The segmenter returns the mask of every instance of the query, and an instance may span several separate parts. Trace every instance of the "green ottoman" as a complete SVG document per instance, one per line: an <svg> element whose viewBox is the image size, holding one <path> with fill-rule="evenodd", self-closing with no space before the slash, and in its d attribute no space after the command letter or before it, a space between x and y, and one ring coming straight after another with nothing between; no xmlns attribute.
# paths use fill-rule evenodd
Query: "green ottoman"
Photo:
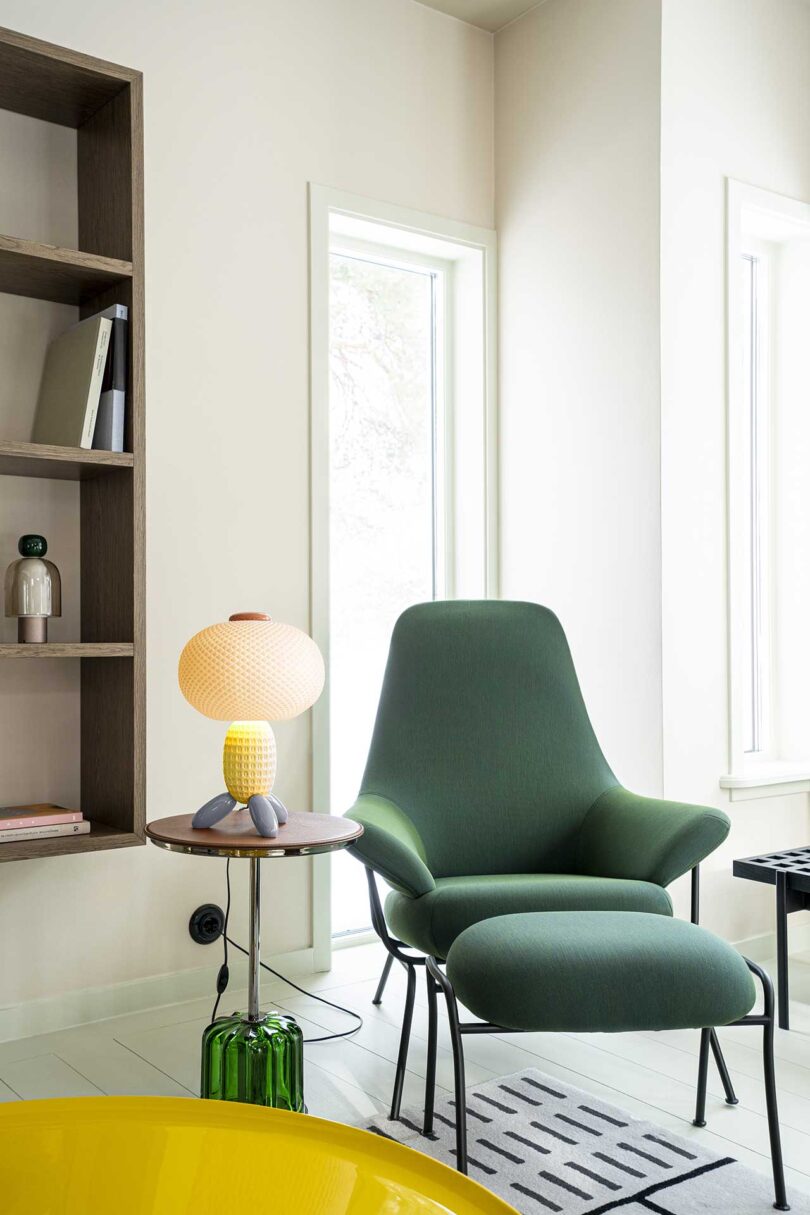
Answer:
<svg viewBox="0 0 810 1215"><path fill-rule="evenodd" d="M428 958L429 1031L424 1132L432 1133L437 1039L437 992L442 991L447 1001L455 1069L457 1167L466 1173L467 1165L464 1061L462 1039L465 1033L517 1031L612 1032L693 1028L701 1031L695 1125L704 1126L710 1039L713 1027L738 1023L763 1028L765 1083L777 1210L788 1210L780 1143L773 1060L774 1012L773 988L767 975L721 939L695 924L650 913L584 911L511 914L482 921L461 932L448 951L445 974L436 958ZM757 995L752 973L759 977L765 995L762 1014L751 1014ZM457 1001L480 1020L464 1023L459 1020Z"/></svg>

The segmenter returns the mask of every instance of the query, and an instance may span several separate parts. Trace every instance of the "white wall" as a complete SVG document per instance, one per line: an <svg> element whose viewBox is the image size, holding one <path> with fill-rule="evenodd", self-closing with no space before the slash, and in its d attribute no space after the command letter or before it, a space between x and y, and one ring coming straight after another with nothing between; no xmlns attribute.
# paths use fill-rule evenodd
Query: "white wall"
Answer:
<svg viewBox="0 0 810 1215"><path fill-rule="evenodd" d="M619 779L641 793L661 792L659 421L659 117L660 5L644 0L549 0L496 36L496 216L500 246L502 594L536 600L556 610L567 631L594 725Z"/></svg>
<svg viewBox="0 0 810 1215"><path fill-rule="evenodd" d="M492 37L408 0L242 0L188 4L181 0L42 0L0 0L0 24L144 70L145 78L147 345L148 814L152 818L193 808L219 788L223 727L190 711L176 687L176 663L182 645L194 631L237 610L257 607L303 627L309 626L307 184L309 180L472 223L492 227ZM0 870L0 1004L214 963L186 934L187 915L198 903L225 897L221 864L166 854L152 847L9 865ZM310 939L308 864L293 860L268 870L264 941L269 951L306 947ZM306 720L279 728L279 791L294 808L309 805L309 726ZM243 934L244 874L236 875L236 934Z"/></svg>
<svg viewBox="0 0 810 1215"><path fill-rule="evenodd" d="M736 941L766 931L771 924L772 891L731 878L731 858L806 842L809 830L806 795L729 803L717 784L728 763L724 312L725 176L793 197L810 201L810 6L803 0L663 0L662 39L662 464L664 773L666 794L725 807L733 820L731 839L708 861L704 882L704 920Z"/></svg>

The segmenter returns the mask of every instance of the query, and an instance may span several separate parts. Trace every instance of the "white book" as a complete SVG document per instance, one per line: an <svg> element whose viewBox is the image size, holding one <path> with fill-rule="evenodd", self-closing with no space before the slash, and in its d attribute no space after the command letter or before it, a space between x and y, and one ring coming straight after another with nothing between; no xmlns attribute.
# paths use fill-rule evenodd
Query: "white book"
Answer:
<svg viewBox="0 0 810 1215"><path fill-rule="evenodd" d="M108 348L113 321L105 317L93 317L72 327L51 343L46 356L32 437L35 443L91 449Z"/></svg>
<svg viewBox="0 0 810 1215"><path fill-rule="evenodd" d="M97 315L111 319L112 326L93 440L93 448L119 452L124 451L127 374L127 343L128 309L125 305L115 304Z"/></svg>
<svg viewBox="0 0 810 1215"><path fill-rule="evenodd" d="M16 841L49 838L51 837L86 834L90 832L91 824L87 819L77 823L69 823L27 828L14 828L3 830L0 834L0 847L3 843Z"/></svg>

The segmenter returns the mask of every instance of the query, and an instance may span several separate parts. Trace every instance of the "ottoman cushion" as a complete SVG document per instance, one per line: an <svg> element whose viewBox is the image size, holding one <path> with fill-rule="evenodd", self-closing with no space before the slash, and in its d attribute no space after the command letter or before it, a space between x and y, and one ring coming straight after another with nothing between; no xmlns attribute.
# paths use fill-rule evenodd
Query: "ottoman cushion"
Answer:
<svg viewBox="0 0 810 1215"><path fill-rule="evenodd" d="M447 956L447 972L459 1002L478 1018L516 1031L611 1032L707 1027L731 1023L749 1013L755 1001L755 985L743 957L730 945L701 927L662 915L634 912L581 911L513 914L495 917L468 927L451 946Z"/></svg>

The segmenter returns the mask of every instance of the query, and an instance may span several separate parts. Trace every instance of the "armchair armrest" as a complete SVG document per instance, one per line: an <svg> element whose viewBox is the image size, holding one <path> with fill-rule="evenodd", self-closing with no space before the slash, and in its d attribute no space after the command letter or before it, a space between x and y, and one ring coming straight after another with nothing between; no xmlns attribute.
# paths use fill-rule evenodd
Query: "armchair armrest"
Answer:
<svg viewBox="0 0 810 1215"><path fill-rule="evenodd" d="M347 849L364 864L372 869L397 890L412 897L418 897L435 889L435 882L427 866L425 850L414 824L394 802L377 795L363 793L345 816L364 825L364 835Z"/></svg>
<svg viewBox="0 0 810 1215"><path fill-rule="evenodd" d="M583 873L609 877L644 880L664 887L689 870L715 849L727 836L730 826L728 816L718 809L638 796L618 786L606 791L594 802L583 823L580 839L580 868Z"/></svg>

